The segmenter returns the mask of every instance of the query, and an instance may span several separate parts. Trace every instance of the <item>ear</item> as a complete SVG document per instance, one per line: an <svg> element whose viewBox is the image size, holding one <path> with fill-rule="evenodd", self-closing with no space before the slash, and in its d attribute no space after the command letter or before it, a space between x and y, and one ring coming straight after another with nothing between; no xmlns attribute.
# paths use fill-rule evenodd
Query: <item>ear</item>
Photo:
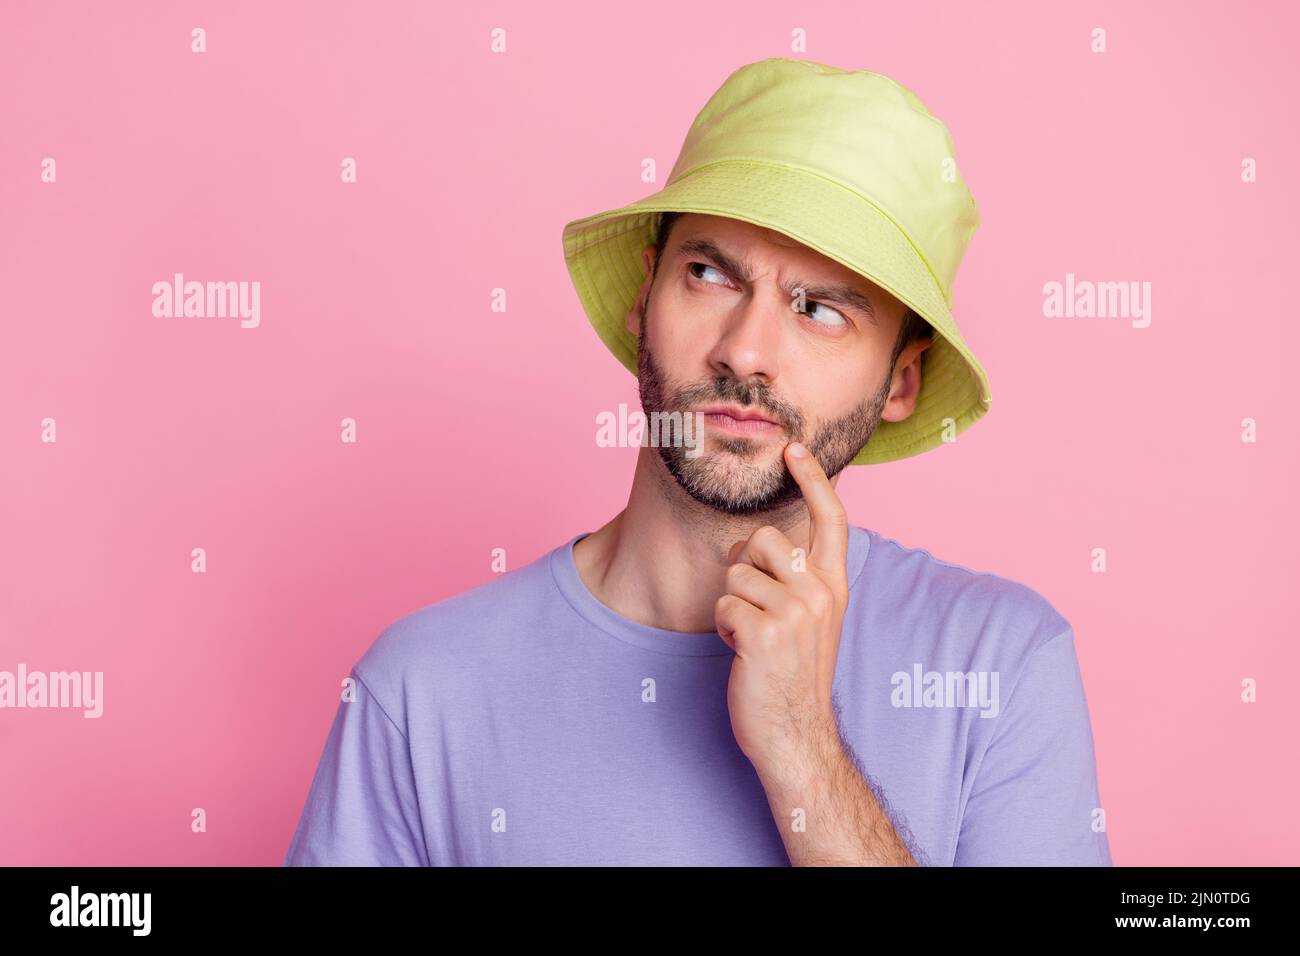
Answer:
<svg viewBox="0 0 1300 956"><path fill-rule="evenodd" d="M923 355L933 342L933 338L924 338L909 344L900 355L893 374L890 394L881 414L881 419L890 422L906 420L914 411L922 384Z"/></svg>
<svg viewBox="0 0 1300 956"><path fill-rule="evenodd" d="M640 337L640 320L650 288L654 263L654 245L649 245L643 249L642 255L645 272L645 277L636 299L629 310L625 319L625 326L635 339Z"/></svg>

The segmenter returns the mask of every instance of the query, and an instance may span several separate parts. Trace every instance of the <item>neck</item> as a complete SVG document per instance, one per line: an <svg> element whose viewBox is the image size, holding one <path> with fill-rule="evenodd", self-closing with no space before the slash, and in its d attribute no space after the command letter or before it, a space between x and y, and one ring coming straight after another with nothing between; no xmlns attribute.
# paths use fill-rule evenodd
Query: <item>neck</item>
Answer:
<svg viewBox="0 0 1300 956"><path fill-rule="evenodd" d="M774 511L742 516L724 514L695 501L681 489L653 448L641 447L627 507L606 524L574 545L574 556L579 575L598 600L625 617L647 625L674 631L707 632L715 630L714 604L725 588L725 574L731 545L745 540L760 526L771 525L783 531L797 547L808 547L809 517L802 499Z"/></svg>

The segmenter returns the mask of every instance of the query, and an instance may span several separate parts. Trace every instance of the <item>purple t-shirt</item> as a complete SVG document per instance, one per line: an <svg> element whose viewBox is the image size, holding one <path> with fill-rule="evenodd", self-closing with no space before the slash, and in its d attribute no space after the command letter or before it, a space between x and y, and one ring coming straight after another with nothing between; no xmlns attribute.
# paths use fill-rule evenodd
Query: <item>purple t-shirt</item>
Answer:
<svg viewBox="0 0 1300 956"><path fill-rule="evenodd" d="M353 668L354 699L339 702L285 865L789 865L779 830L756 772L734 741L725 697L733 653L717 634L660 630L623 617L594 598L577 572L572 549L581 534L545 556L479 587L417 610L387 626ZM850 593L835 675L841 733L902 836L923 865L1111 865L1096 779L1093 738L1070 625L1043 596L1020 583L943 561L858 526L851 526L847 565Z"/></svg>

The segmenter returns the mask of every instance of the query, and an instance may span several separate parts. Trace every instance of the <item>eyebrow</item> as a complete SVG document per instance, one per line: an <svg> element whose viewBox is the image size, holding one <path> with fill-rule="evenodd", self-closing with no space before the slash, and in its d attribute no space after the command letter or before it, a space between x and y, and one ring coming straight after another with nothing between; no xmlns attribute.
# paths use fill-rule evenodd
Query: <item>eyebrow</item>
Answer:
<svg viewBox="0 0 1300 956"><path fill-rule="evenodd" d="M845 306L865 314L874 326L879 324L872 300L852 284L833 282L801 282L795 281L783 286L782 290L793 299L797 289L802 288L806 298L828 303ZM716 267L747 283L753 283L753 272L748 263L726 252L713 240L702 238L689 238L680 243L677 255L681 258L702 258L710 260Z"/></svg>

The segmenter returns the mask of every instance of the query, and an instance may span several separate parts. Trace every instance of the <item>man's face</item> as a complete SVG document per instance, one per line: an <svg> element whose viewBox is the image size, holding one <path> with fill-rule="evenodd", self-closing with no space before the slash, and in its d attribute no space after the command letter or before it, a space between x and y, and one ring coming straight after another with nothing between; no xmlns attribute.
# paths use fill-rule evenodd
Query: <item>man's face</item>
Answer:
<svg viewBox="0 0 1300 956"><path fill-rule="evenodd" d="M658 450L668 470L691 497L728 515L764 512L798 499L801 492L782 460L784 445L796 440L806 445L832 478L851 462L882 420L899 420L911 413L920 384L920 355L927 342L914 343L901 354L895 374L889 363L907 307L855 272L773 230L718 216L685 213L674 222L664 254L628 316L628 328L639 337L639 382L643 412L705 412L704 447L697 452L685 447L661 446ZM645 254L648 267L653 261L653 246Z"/></svg>

